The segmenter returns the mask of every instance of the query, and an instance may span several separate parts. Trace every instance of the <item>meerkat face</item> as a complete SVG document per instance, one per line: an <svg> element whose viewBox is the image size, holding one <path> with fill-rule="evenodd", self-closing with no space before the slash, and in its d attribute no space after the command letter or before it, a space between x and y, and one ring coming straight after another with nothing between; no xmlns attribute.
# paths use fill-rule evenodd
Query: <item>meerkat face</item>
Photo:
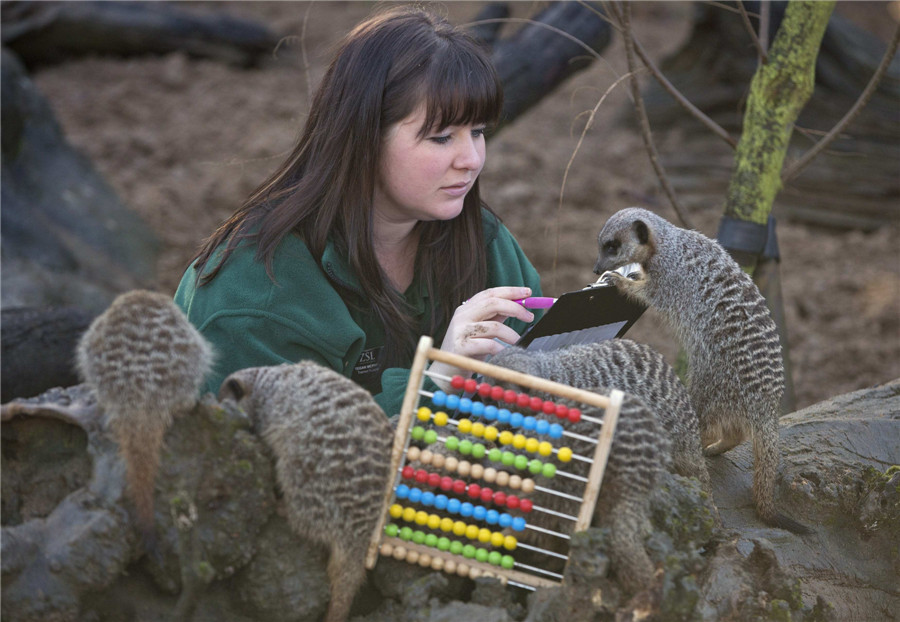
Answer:
<svg viewBox="0 0 900 622"><path fill-rule="evenodd" d="M598 237L599 253L593 270L598 275L615 269L630 263L638 263L646 272L648 263L655 251L655 242L650 219L646 217L647 211L636 208L630 208L616 213L605 224Z"/></svg>

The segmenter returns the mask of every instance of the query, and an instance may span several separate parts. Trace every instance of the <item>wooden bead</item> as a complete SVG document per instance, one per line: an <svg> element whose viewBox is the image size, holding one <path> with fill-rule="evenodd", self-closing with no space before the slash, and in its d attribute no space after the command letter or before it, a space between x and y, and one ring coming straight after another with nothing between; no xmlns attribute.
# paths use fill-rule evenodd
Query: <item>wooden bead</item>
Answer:
<svg viewBox="0 0 900 622"><path fill-rule="evenodd" d="M419 461L424 464L431 464L433 457L433 452L427 449L420 452Z"/></svg>
<svg viewBox="0 0 900 622"><path fill-rule="evenodd" d="M433 455L431 464L436 468L440 469L444 467L445 461L445 455L437 453Z"/></svg>
<svg viewBox="0 0 900 622"><path fill-rule="evenodd" d="M483 571L479 568L472 567L469 571L469 575L468 573L469 578L473 579L473 580L478 578L483 575Z"/></svg>
<svg viewBox="0 0 900 622"><path fill-rule="evenodd" d="M466 577L469 575L470 569L469 565L464 563L458 563L456 570L456 574L462 577Z"/></svg>
<svg viewBox="0 0 900 622"><path fill-rule="evenodd" d="M382 543L379 550L380 554L387 557L392 555L394 548L392 544L388 543Z"/></svg>
<svg viewBox="0 0 900 622"><path fill-rule="evenodd" d="M413 550L409 550L406 555L405 560L409 563L414 564L418 563L419 555L418 551Z"/></svg>
<svg viewBox="0 0 900 622"><path fill-rule="evenodd" d="M509 476L509 486L516 490L521 489L522 479L518 474L514 474Z"/></svg>
<svg viewBox="0 0 900 622"><path fill-rule="evenodd" d="M534 491L535 485L535 480L527 478L522 481L521 486L521 490L525 493L530 493Z"/></svg>
<svg viewBox="0 0 900 622"><path fill-rule="evenodd" d="M505 471L498 471L496 477L496 483L500 486L504 487L509 485L510 479L510 474Z"/></svg>
<svg viewBox="0 0 900 622"><path fill-rule="evenodd" d="M444 559L439 556L434 556L431 561L431 568L438 571L442 570L444 567Z"/></svg>
<svg viewBox="0 0 900 622"><path fill-rule="evenodd" d="M445 561L443 568L444 571L450 574L455 574L457 569L457 564L453 559L449 559Z"/></svg>
<svg viewBox="0 0 900 622"><path fill-rule="evenodd" d="M471 470L470 472L472 477L476 479L482 479L485 471L484 467L480 463L476 463L471 466Z"/></svg>
<svg viewBox="0 0 900 622"><path fill-rule="evenodd" d="M447 471L451 472L455 472L459 463L458 459L452 456L446 457L444 468Z"/></svg>
<svg viewBox="0 0 900 622"><path fill-rule="evenodd" d="M430 566L432 562L432 556L426 553L422 553L419 557L418 563L421 567L426 568Z"/></svg>
<svg viewBox="0 0 900 622"><path fill-rule="evenodd" d="M462 477L468 477L470 473L472 464L467 461L463 460L458 463L457 468L457 473Z"/></svg>
<svg viewBox="0 0 900 622"><path fill-rule="evenodd" d="M398 560L405 560L407 553L407 549L402 546L396 546L393 551L393 557Z"/></svg>
<svg viewBox="0 0 900 622"><path fill-rule="evenodd" d="M489 468L484 469L483 475L483 479L488 483L492 483L496 481L498 475L497 470L491 467L487 467Z"/></svg>
<svg viewBox="0 0 900 622"><path fill-rule="evenodd" d="M417 461L420 456L420 449L415 446L410 446L407 451L407 459L411 462Z"/></svg>

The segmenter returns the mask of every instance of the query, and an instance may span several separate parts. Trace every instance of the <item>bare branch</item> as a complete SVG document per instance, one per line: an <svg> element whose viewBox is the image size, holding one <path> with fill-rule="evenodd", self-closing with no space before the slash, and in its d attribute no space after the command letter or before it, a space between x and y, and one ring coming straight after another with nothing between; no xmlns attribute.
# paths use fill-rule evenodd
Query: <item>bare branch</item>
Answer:
<svg viewBox="0 0 900 622"><path fill-rule="evenodd" d="M599 60L603 60L602 56L588 45L576 37L564 31L549 24L535 20L526 18L517 18L508 17L504 18L495 18L479 20L462 24L460 28L467 28L484 24L507 22L516 22L532 24L548 29L570 40L586 50L590 55Z"/></svg>
<svg viewBox="0 0 900 622"><path fill-rule="evenodd" d="M762 45L761 41L753 27L743 2L739 0L737 3L742 20L745 25L753 43L756 48L760 62L764 64L768 62L768 58L766 50Z"/></svg>
<svg viewBox="0 0 900 622"><path fill-rule="evenodd" d="M900 26L898 26L891 41L888 46L878 67L858 99L840 121L816 144L784 171L781 177L782 183L786 183L799 175L809 164L820 153L841 134L867 103L873 94L879 82L888 68L897 50L900 39Z"/></svg>
<svg viewBox="0 0 900 622"><path fill-rule="evenodd" d="M760 46L767 52L769 48L768 38L769 34L770 12L770 4L769 0L760 0L759 30L758 37L759 35Z"/></svg>
<svg viewBox="0 0 900 622"><path fill-rule="evenodd" d="M694 228L676 197L673 189L659 161L659 156L652 139L649 123L635 72L635 42L631 28L630 16L632 8L630 2L625 2L622 10L612 4L613 9L623 28L625 45L630 77L630 84L636 110L640 123L642 137L653 167L666 194L682 225L686 228Z"/></svg>

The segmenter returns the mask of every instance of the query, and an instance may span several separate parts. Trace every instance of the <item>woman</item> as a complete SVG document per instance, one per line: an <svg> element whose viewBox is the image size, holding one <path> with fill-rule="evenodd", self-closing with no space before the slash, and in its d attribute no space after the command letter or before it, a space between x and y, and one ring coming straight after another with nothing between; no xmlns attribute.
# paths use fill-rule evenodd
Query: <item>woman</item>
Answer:
<svg viewBox="0 0 900 622"><path fill-rule="evenodd" d="M420 8L396 7L368 18L345 37L315 96L304 131L286 162L206 241L182 280L174 299L219 353L217 366L206 387L214 392L227 374L241 368L310 359L349 376L371 392L389 416L399 412L417 339L426 333L444 350L482 360L512 342L534 315L514 300L539 294L539 277L510 233L481 202L477 178L485 162L485 128L499 117L502 101L500 81L486 55L469 37L442 19ZM435 362L431 370L449 375L456 370Z"/></svg>

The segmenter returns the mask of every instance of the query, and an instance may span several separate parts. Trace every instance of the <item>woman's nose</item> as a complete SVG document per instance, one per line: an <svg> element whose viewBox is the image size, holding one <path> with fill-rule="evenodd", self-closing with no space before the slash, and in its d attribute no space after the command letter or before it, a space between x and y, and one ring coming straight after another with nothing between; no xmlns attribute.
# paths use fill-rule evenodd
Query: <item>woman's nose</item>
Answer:
<svg viewBox="0 0 900 622"><path fill-rule="evenodd" d="M484 155L482 137L477 137L468 136L466 139L459 142L460 147L455 159L454 164L457 168L471 170L477 170L481 168L484 162Z"/></svg>

